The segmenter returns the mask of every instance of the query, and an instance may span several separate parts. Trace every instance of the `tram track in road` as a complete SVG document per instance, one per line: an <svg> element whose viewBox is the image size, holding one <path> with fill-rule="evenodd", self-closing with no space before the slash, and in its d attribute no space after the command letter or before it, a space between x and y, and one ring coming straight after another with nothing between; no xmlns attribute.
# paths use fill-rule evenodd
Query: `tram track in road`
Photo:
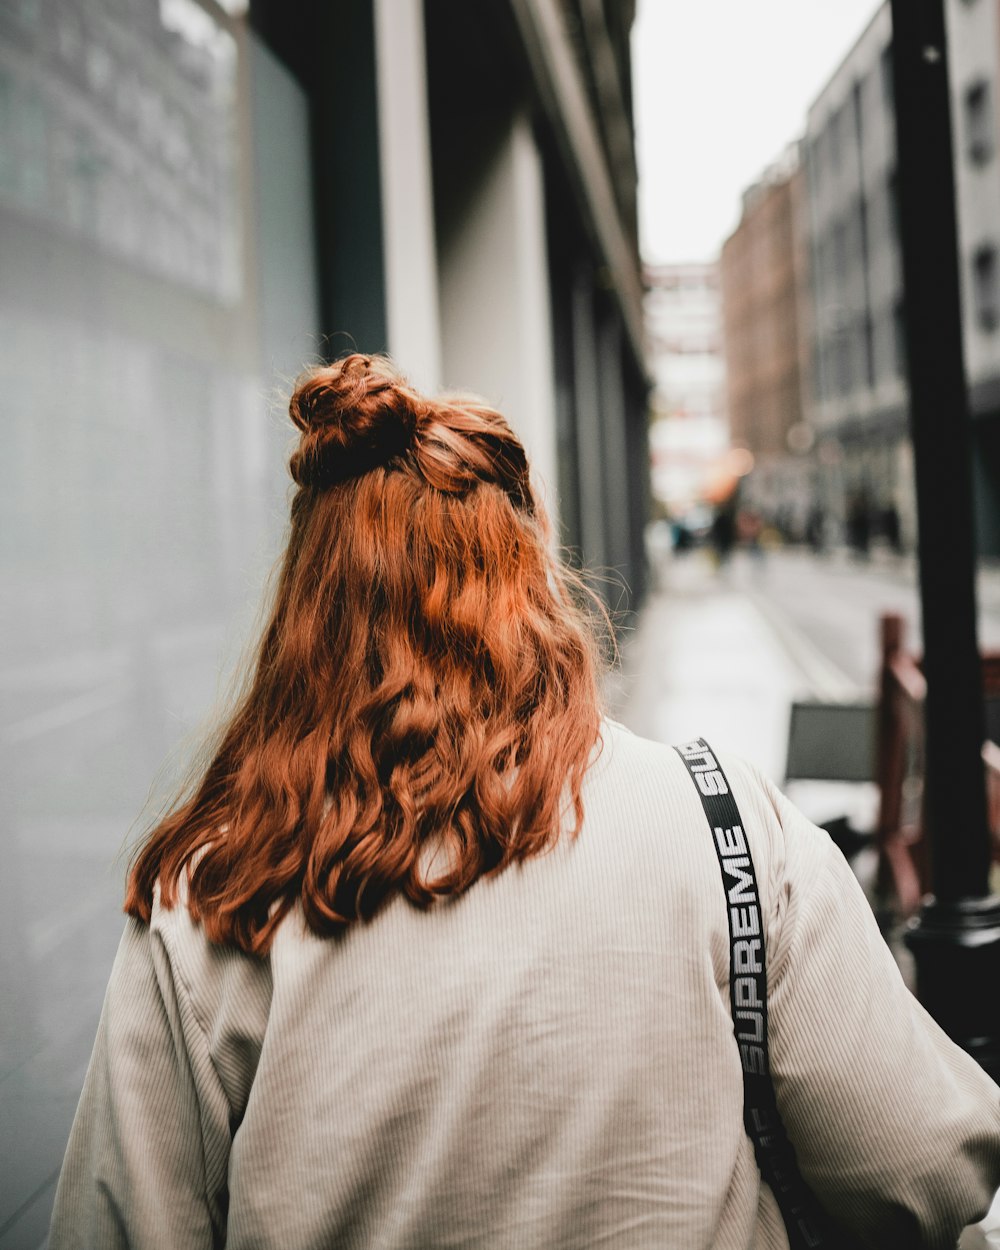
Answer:
<svg viewBox="0 0 1000 1250"><path fill-rule="evenodd" d="M805 688L804 693L810 697L829 702L854 702L866 695L864 688L822 650L802 628L766 594L752 587L746 590L746 594L776 637L802 678Z"/></svg>
<svg viewBox="0 0 1000 1250"><path fill-rule="evenodd" d="M916 586L898 570L814 557L802 552L770 552L758 566L742 560L736 571L741 588L755 605L802 676L806 695L825 701L855 701L873 696L880 664L880 618L886 611L903 615L910 647L919 648L919 613Z"/></svg>

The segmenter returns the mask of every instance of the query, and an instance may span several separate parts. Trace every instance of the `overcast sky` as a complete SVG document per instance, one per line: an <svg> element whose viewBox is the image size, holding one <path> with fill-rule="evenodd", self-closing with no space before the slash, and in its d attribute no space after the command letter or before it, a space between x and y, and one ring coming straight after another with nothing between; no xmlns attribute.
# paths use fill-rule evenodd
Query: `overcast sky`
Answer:
<svg viewBox="0 0 1000 1250"><path fill-rule="evenodd" d="M640 232L645 260L657 262L713 259L738 220L741 192L801 133L808 107L879 7L879 0L639 0L632 41L639 175Z"/></svg>

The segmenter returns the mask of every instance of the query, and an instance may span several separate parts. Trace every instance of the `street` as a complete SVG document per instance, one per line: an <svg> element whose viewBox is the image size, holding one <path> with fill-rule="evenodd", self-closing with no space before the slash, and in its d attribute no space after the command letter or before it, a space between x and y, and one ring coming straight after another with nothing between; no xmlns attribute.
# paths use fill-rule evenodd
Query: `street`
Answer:
<svg viewBox="0 0 1000 1250"><path fill-rule="evenodd" d="M621 672L612 684L611 709L637 733L670 741L703 734L750 758L779 781L784 775L789 707L793 700L858 701L873 698L879 663L879 616L886 611L903 615L911 648L920 650L919 607L913 560L882 557L863 564L840 552L822 558L798 550L776 550L757 556L742 552L719 569L706 551L668 557L659 568L655 588L634 631L623 641ZM1000 572L990 567L979 574L980 647L1000 648Z"/></svg>
<svg viewBox="0 0 1000 1250"><path fill-rule="evenodd" d="M914 651L920 647L918 595L913 560L878 557L864 564L841 552L822 557L798 550L777 550L759 554L741 552L720 568L707 550L668 556L658 565L652 591L633 629L621 642L621 665L608 682L609 712L641 736L672 743L703 736L719 748L750 760L785 789L801 809L818 824L846 815L858 829L872 828L879 800L876 786L819 780L786 781L791 707L797 700L859 704L873 699L879 666L879 617L884 611L899 612L906 621L906 635ZM1000 648L1000 571L987 567L979 577L980 646Z"/></svg>
<svg viewBox="0 0 1000 1250"><path fill-rule="evenodd" d="M872 690L878 664L878 617L885 611L900 613L907 621L907 635L914 650L920 647L919 601L914 560L888 558L864 564L842 553L819 558L800 551L778 551L765 555L759 577L745 576L744 580L779 632L786 623L790 626L789 638L801 637L861 695ZM1000 648L1000 577L994 568L984 568L979 576L980 644L982 648ZM815 697L825 697L822 688L815 689ZM823 683L817 669L813 680Z"/></svg>

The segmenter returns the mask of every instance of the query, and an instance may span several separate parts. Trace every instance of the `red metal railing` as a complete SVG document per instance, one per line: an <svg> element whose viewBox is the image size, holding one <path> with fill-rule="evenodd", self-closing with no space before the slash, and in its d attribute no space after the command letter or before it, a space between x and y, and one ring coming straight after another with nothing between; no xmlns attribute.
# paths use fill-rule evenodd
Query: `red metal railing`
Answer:
<svg viewBox="0 0 1000 1250"><path fill-rule="evenodd" d="M876 837L879 861L878 889L884 895L894 895L904 916L917 912L923 896L931 890L931 868L923 796L924 752L924 707L927 687L919 658L904 649L905 623L897 613L881 616L881 665L877 711L875 779L880 789ZM982 748L994 860L1000 860L1000 745L987 739ZM982 655L983 691L985 699L1000 698L1000 652L989 652Z"/></svg>

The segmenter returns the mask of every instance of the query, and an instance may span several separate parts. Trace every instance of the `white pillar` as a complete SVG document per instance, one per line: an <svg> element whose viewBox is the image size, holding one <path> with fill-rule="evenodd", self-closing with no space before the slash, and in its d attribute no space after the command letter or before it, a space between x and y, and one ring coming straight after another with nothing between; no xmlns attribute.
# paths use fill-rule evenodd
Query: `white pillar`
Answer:
<svg viewBox="0 0 1000 1250"><path fill-rule="evenodd" d="M418 388L433 392L440 386L441 364L438 294L422 0L374 0L374 12L387 334L390 354Z"/></svg>
<svg viewBox="0 0 1000 1250"><path fill-rule="evenodd" d="M554 375L542 164L528 117L516 114L469 195L460 218L449 223L440 254L443 378L447 387L477 391L502 411L526 446L535 482L554 521L558 514Z"/></svg>

